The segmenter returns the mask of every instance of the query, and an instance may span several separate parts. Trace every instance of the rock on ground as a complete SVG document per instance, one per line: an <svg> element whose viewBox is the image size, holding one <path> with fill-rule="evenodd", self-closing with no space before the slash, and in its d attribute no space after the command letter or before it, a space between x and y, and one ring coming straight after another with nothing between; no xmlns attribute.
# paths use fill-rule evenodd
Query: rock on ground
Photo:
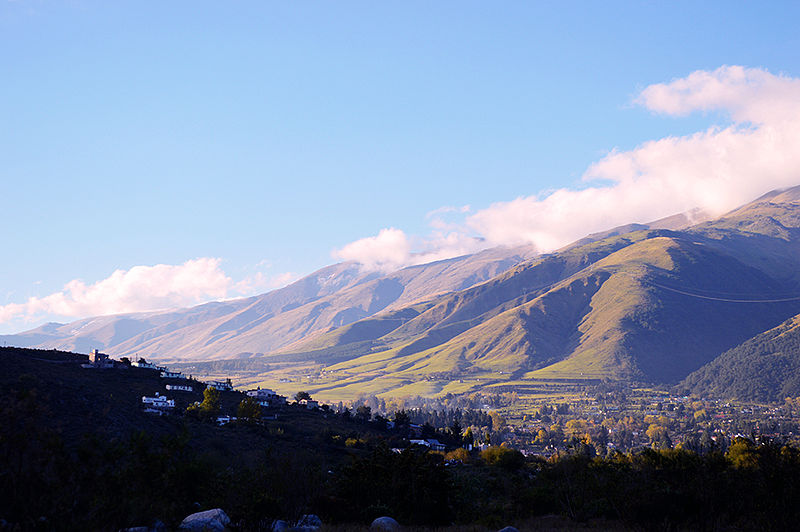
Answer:
<svg viewBox="0 0 800 532"><path fill-rule="evenodd" d="M297 523L297 528L304 527L306 528L311 527L321 527L322 523L321 519L315 514L306 514L308 515L303 515Z"/></svg>
<svg viewBox="0 0 800 532"><path fill-rule="evenodd" d="M223 532L230 523L230 519L222 509L214 509L192 514L188 516L184 519L179 527L180 530L215 532Z"/></svg>
<svg viewBox="0 0 800 532"><path fill-rule="evenodd" d="M375 519L370 526L370 531L383 532L397 532L401 530L399 523L394 519L387 516L383 516Z"/></svg>
<svg viewBox="0 0 800 532"><path fill-rule="evenodd" d="M273 522L272 527L272 532L287 532L290 528L288 522L281 520L277 520Z"/></svg>

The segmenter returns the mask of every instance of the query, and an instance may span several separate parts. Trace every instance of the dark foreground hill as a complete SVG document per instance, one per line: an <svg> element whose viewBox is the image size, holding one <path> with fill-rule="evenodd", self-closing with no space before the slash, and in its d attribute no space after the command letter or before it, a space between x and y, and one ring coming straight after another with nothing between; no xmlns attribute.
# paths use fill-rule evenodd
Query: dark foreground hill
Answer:
<svg viewBox="0 0 800 532"><path fill-rule="evenodd" d="M793 530L800 517L800 450L780 442L720 441L697 450L645 449L627 455L617 452L595 457L595 446L576 440L571 450L548 461L525 457L507 447L492 447L481 453L459 450L447 466L442 455L417 446L398 453L391 450L392 433L373 424L291 406L278 411L279 420L222 426L182 416L150 417L138 412L138 394L161 383L154 372L118 369L100 370L80 368L83 358L70 353L0 348L0 530L76 530L109 531L161 523L161 529L175 530L184 516L199 510L222 508L232 517L232 531L268 531L276 518L292 520L309 513L318 514L326 524L319 531L367 530L373 518L389 514L413 531L492 531L512 524L520 530L763 530Z"/></svg>
<svg viewBox="0 0 800 532"><path fill-rule="evenodd" d="M253 521L267 517L291 516L303 511L320 496L319 487L326 472L365 451L344 445L348 436L364 442L384 433L379 427L360 424L293 404L264 411L271 419L257 423L233 423L223 426L182 414L188 404L203 397L198 381L182 380L168 382L194 385L194 392L168 392L157 371L137 368L89 369L81 367L88 357L68 352L0 347L0 500L0 530L29 530L117 530L122 527L151 523L157 518L172 526L200 507L224 506L252 530L260 530ZM140 397L158 392L176 399L177 407L174 414L162 416L144 413ZM238 392L222 392L221 413L235 414L243 395Z"/></svg>

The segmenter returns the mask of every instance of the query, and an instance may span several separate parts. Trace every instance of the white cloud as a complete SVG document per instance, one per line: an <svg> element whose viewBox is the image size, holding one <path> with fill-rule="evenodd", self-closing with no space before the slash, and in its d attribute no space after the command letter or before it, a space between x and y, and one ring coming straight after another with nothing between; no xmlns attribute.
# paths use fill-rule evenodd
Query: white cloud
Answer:
<svg viewBox="0 0 800 532"><path fill-rule="evenodd" d="M697 71L684 78L646 87L634 102L657 113L681 116L694 112L721 111L729 115L731 124L723 127L716 126L692 135L649 141L629 151L614 150L586 170L581 188L562 188L546 194L532 195L494 204L469 216L458 224L443 221L440 215L455 212L456 208L444 207L427 214L434 234L416 242L397 229L382 230L378 236L359 240L334 253L335 257L362 262L366 268L380 269L418 263L425 257L445 258L484 247L530 243L543 252L555 250L588 234L632 222L646 222L699 207L714 214L721 214L770 190L800 184L800 79L770 73L762 69L728 66L712 71ZM412 253L412 249L423 249L423 254Z"/></svg>
<svg viewBox="0 0 800 532"><path fill-rule="evenodd" d="M78 317L92 315L103 315L187 306L225 297L232 283L231 279L220 269L220 258L198 258L179 265L136 266L128 270L116 270L110 277L89 285L77 279L67 283L62 290L44 297L30 297L26 303L16 303L0 306L0 323L22 317L30 319L41 315L54 315L68 317Z"/></svg>
<svg viewBox="0 0 800 532"><path fill-rule="evenodd" d="M426 218L429 219L439 217L443 215L454 213L462 214L470 212L472 206L468 205L465 205L460 207L452 206L443 206L433 210L426 213Z"/></svg>
<svg viewBox="0 0 800 532"><path fill-rule="evenodd" d="M782 75L774 75L762 69L747 68L740 66L724 66L712 72L704 71L697 71L684 78L665 83L652 85L644 89L635 102L654 111L670 115L683 116L696 111L723 110L729 113L734 121L741 123L750 122L758 124L779 123L787 120L796 121L800 112L800 80Z"/></svg>
<svg viewBox="0 0 800 532"><path fill-rule="evenodd" d="M364 270L373 271L389 272L408 266L436 261L476 252L486 247L482 239L471 236L461 229L450 231L435 231L426 238L410 238L401 230L394 228L380 230L378 235L357 240L332 253L333 257L345 261L359 262Z"/></svg>
<svg viewBox="0 0 800 532"><path fill-rule="evenodd" d="M411 252L411 242L403 231L395 228L387 228L381 230L378 235L364 238L354 241L333 253L334 257L346 261L355 261L361 264L365 269L387 271L394 270L408 263Z"/></svg>
<svg viewBox="0 0 800 532"><path fill-rule="evenodd" d="M41 297L30 297L25 303L10 303L0 306L0 324L15 324L20 326L43 319L62 318L76 318L187 307L215 300L225 300L254 295L286 286L300 278L294 271L268 275L262 270L271 268L271 263L265 259L253 266L257 270L236 282L221 269L222 260L218 258L197 258L178 265L135 266L127 270L116 270L108 278L89 284L77 279L69 282L60 291ZM12 291L5 296L7 301L11 299Z"/></svg>

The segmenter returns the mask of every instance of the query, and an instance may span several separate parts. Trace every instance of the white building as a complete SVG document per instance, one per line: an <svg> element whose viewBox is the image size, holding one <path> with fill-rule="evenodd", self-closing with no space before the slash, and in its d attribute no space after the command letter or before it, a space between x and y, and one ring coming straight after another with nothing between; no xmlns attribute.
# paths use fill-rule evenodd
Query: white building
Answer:
<svg viewBox="0 0 800 532"><path fill-rule="evenodd" d="M207 383L207 387L210 387L220 391L232 391L233 389L232 383L228 380L229 381L211 381Z"/></svg>
<svg viewBox="0 0 800 532"><path fill-rule="evenodd" d="M181 391L192 392L193 390L192 386L184 385L177 385L167 384L166 387L167 390L176 391Z"/></svg>
<svg viewBox="0 0 800 532"><path fill-rule="evenodd" d="M311 399L301 399L298 404L304 405L309 409L313 409L318 407L319 405L318 401Z"/></svg>
<svg viewBox="0 0 800 532"><path fill-rule="evenodd" d="M161 396L157 392L155 397L142 396L142 402L145 406L146 411L149 409L156 409L160 411L165 410L171 409L175 407L175 402L173 399L169 399L165 396Z"/></svg>
<svg viewBox="0 0 800 532"><path fill-rule="evenodd" d="M100 352L96 349L93 349L89 355L89 359L90 365L96 368L113 368L114 364L108 355Z"/></svg>
<svg viewBox="0 0 800 532"><path fill-rule="evenodd" d="M174 372L166 370L162 371L161 372L161 377L164 378L174 378L172 379L182 378L181 376L181 372Z"/></svg>
<svg viewBox="0 0 800 532"><path fill-rule="evenodd" d="M146 361L144 359L140 359L139 361L132 362L131 366L138 367L144 369L150 369L157 370L159 369L157 365Z"/></svg>
<svg viewBox="0 0 800 532"><path fill-rule="evenodd" d="M133 366L145 369L164 370L165 368L160 367L155 364L147 362L144 358L140 358L138 361L132 362L132 366Z"/></svg>
<svg viewBox="0 0 800 532"><path fill-rule="evenodd" d="M410 440L410 444L414 444L423 446L428 447L436 451L444 451L446 448L446 446L435 439L414 439Z"/></svg>
<svg viewBox="0 0 800 532"><path fill-rule="evenodd" d="M268 406L285 403L285 397L278 395L274 390L257 388L259 389L246 391L246 395L255 399L257 403L263 406Z"/></svg>

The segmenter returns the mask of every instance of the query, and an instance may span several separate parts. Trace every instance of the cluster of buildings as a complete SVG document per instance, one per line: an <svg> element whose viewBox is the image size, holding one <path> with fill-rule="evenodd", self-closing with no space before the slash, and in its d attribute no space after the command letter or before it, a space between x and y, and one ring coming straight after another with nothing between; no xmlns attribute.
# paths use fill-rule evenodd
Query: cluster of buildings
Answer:
<svg viewBox="0 0 800 532"><path fill-rule="evenodd" d="M276 392L270 389L261 389L260 387L254 390L249 390L245 392L247 396L254 398L259 405L267 407L286 404L286 398L277 394Z"/></svg>
<svg viewBox="0 0 800 532"><path fill-rule="evenodd" d="M89 362L81 366L85 368L102 369L115 368L118 364L123 365L122 363L113 360L106 354L100 352L96 349L93 349L89 355Z"/></svg>
<svg viewBox="0 0 800 532"><path fill-rule="evenodd" d="M142 401L144 408L144 412L162 415L174 409L175 405L174 399L168 399L167 397L163 396L156 392L154 397L143 396Z"/></svg>
<svg viewBox="0 0 800 532"><path fill-rule="evenodd" d="M194 387L185 381L186 377L180 372L170 370L166 367L157 365L141 358L136 361L131 362L124 358L120 361L113 360L107 355L94 348L89 355L89 362L81 366L96 369L137 367L143 369L158 371L162 379L172 381L183 380L183 382L170 382L165 385L166 390L170 392L194 392ZM142 396L143 411L161 416L175 409L175 400L156 392L154 396ZM259 388L245 392L247 396L254 398L258 404L264 407L272 407L287 404L287 398L270 389ZM221 391L233 391L234 387L230 379L224 381L214 380L204 383L207 388L211 388ZM310 409L318 408L319 403L311 399L304 399L299 402ZM228 416L223 416L219 420L221 425L235 419Z"/></svg>

